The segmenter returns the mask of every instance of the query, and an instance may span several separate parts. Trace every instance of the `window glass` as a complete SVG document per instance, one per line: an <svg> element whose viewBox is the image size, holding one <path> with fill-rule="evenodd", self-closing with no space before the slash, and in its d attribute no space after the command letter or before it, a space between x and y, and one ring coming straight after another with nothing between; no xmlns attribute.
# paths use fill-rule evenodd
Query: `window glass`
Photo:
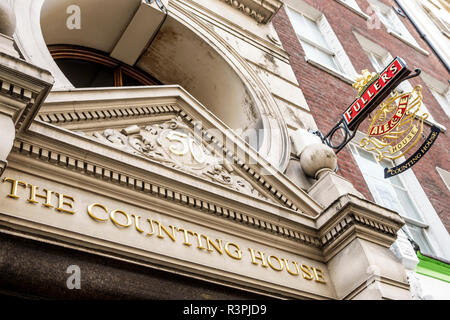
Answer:
<svg viewBox="0 0 450 320"><path fill-rule="evenodd" d="M341 1L354 8L360 9L359 8L355 0L341 0Z"/></svg>
<svg viewBox="0 0 450 320"><path fill-rule="evenodd" d="M328 45L316 22L308 18L303 16L304 20L305 20L305 24L307 27L307 31L305 35L308 39L319 45L323 46L325 48L329 49Z"/></svg>
<svg viewBox="0 0 450 320"><path fill-rule="evenodd" d="M327 40L319 26L318 21L309 18L294 10L287 9L288 14L296 33L305 52L306 57L327 67L335 70L342 71L337 62L335 56L328 43Z"/></svg>
<svg viewBox="0 0 450 320"><path fill-rule="evenodd" d="M444 95L432 89L431 90L431 91L433 95L442 108L444 110L448 117L450 117L450 91L449 89L446 95Z"/></svg>
<svg viewBox="0 0 450 320"><path fill-rule="evenodd" d="M410 232L412 237L415 242L419 245L421 253L430 254L435 255L434 251L431 247L428 240L427 239L423 228L421 228L409 223L406 223L407 227L409 232Z"/></svg>
<svg viewBox="0 0 450 320"><path fill-rule="evenodd" d="M389 160L385 159L380 163L376 160L376 155L352 144L351 150L354 156L370 191L376 203L397 212L406 219L408 218L409 224L415 228L410 232L420 247L423 253L433 253L431 246L426 238L424 226L425 222L415 203L411 194L399 176L395 176L388 179L384 179L384 168L395 165Z"/></svg>
<svg viewBox="0 0 450 320"><path fill-rule="evenodd" d="M376 72L380 72L384 70L385 66L383 59L376 55L372 53L368 52L367 54Z"/></svg>
<svg viewBox="0 0 450 320"><path fill-rule="evenodd" d="M110 57L105 53L85 47L69 45L56 45L49 46L49 50L56 63L61 70L74 87L78 88L99 87L141 86L146 85L162 85L159 81L147 73L136 68L120 62Z"/></svg>
<svg viewBox="0 0 450 320"><path fill-rule="evenodd" d="M377 12L383 24L388 28L396 32L401 35L402 35L401 28L398 28L398 26L396 26L389 13L384 13L378 10Z"/></svg>
<svg viewBox="0 0 450 320"><path fill-rule="evenodd" d="M321 50L316 47L311 45L304 41L300 41L307 57L322 64L335 69L338 69L338 67L333 56Z"/></svg>
<svg viewBox="0 0 450 320"><path fill-rule="evenodd" d="M91 87L114 87L114 73L113 69L107 67L99 64L87 61L72 59L57 59L56 62L58 66L61 70L76 88Z"/></svg>
<svg viewBox="0 0 450 320"><path fill-rule="evenodd" d="M287 9L287 12L294 29L297 34L300 34L306 30L306 26L302 15L295 11Z"/></svg>
<svg viewBox="0 0 450 320"><path fill-rule="evenodd" d="M125 86L141 86L142 84L141 82L134 78L124 73L122 75L122 85Z"/></svg>
<svg viewBox="0 0 450 320"><path fill-rule="evenodd" d="M382 4L377 0L369 0L371 6L374 10L381 21L389 31L393 31L402 38L415 45L418 45L414 38L400 19L395 11L391 8L387 7Z"/></svg>

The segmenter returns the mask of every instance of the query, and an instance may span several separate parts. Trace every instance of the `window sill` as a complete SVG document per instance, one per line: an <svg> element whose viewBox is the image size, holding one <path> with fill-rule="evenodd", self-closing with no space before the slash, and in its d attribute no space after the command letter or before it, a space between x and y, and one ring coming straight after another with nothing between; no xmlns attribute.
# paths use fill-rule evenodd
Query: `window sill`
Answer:
<svg viewBox="0 0 450 320"><path fill-rule="evenodd" d="M332 75L345 82L349 84L353 84L356 80L350 76L328 67L319 62L316 61L305 56L305 61L310 64Z"/></svg>
<svg viewBox="0 0 450 320"><path fill-rule="evenodd" d="M396 32L390 29L389 29L386 31L390 34L403 42L417 51L426 56L428 56L430 55L428 51L425 50L419 46L413 43Z"/></svg>
<svg viewBox="0 0 450 320"><path fill-rule="evenodd" d="M370 18L371 17L359 9L353 7L344 2L345 1L339 0L334 0L345 7L351 11L355 13L360 16L366 20L369 20Z"/></svg>
<svg viewBox="0 0 450 320"><path fill-rule="evenodd" d="M415 219L402 215L402 217L405 221L406 222L419 227L421 228L428 229L429 227L429 225L424 223L423 222L416 219Z"/></svg>
<svg viewBox="0 0 450 320"><path fill-rule="evenodd" d="M438 123L434 120L425 119L424 122L429 125L432 126L434 125L435 126L439 128L443 133L447 131L446 127Z"/></svg>

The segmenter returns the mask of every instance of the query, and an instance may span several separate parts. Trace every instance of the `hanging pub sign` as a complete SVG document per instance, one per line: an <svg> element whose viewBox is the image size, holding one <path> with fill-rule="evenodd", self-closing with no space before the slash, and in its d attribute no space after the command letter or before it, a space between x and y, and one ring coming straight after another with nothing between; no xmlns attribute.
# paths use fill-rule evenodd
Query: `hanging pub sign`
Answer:
<svg viewBox="0 0 450 320"><path fill-rule="evenodd" d="M366 136L361 140L360 145L365 150L376 153L379 163L385 159L396 160L410 154L417 145L422 142L413 155L401 164L393 168L385 168L385 179L401 173L410 168L421 159L430 148L440 133L440 129L435 126L432 127L427 139L423 139L425 131L424 121L430 116L422 111L422 86L415 87L412 92L404 93L392 92L402 82L420 74L420 69L416 69L414 74L408 69L405 62L397 56L380 74L367 72L369 70L363 70L363 74L357 78L353 85L358 91L357 99L343 112L340 122L324 137L320 132L314 132L321 137L323 142L338 152L355 136L359 125L373 112L373 117Z"/></svg>
<svg viewBox="0 0 450 320"><path fill-rule="evenodd" d="M429 115L421 111L422 103L422 86L416 86L412 92L401 94L397 92L377 109L368 130L367 135L360 142L360 146L367 151L376 152L379 163L385 159L395 160L405 156L409 152L421 141L425 130L424 122ZM440 132L439 128L433 126L428 137L416 151L414 154L401 164L393 168L385 168L385 179L401 173L408 169L418 162L431 147Z"/></svg>

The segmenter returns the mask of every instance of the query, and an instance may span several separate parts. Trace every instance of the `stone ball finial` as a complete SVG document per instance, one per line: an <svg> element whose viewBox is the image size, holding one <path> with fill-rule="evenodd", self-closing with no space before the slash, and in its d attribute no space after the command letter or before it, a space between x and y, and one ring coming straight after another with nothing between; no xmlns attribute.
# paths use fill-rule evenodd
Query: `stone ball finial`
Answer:
<svg viewBox="0 0 450 320"><path fill-rule="evenodd" d="M15 31L16 27L16 18L14 13L11 7L7 4L6 4L4 0L0 0L0 33L10 37L12 37Z"/></svg>
<svg viewBox="0 0 450 320"><path fill-rule="evenodd" d="M308 145L302 152L300 156L300 161L302 168L306 175L312 178L320 179L324 173L329 172L334 172L337 166L337 159L336 155L332 149L324 144L320 143L313 143L315 144Z"/></svg>

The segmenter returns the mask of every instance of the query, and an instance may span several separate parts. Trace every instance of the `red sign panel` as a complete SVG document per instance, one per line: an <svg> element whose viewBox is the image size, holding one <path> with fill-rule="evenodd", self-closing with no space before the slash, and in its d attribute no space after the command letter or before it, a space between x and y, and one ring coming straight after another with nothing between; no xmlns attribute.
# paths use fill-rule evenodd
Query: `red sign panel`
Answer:
<svg viewBox="0 0 450 320"><path fill-rule="evenodd" d="M346 123L349 127L359 119L362 115L366 113L365 111L370 112L369 107L376 98L381 95L385 88L392 87L388 84L394 83L396 79L400 77L404 72L402 71L407 70L405 63L401 59L397 57L380 75L380 77L365 90L361 97L354 101L352 105L344 112L343 116Z"/></svg>

